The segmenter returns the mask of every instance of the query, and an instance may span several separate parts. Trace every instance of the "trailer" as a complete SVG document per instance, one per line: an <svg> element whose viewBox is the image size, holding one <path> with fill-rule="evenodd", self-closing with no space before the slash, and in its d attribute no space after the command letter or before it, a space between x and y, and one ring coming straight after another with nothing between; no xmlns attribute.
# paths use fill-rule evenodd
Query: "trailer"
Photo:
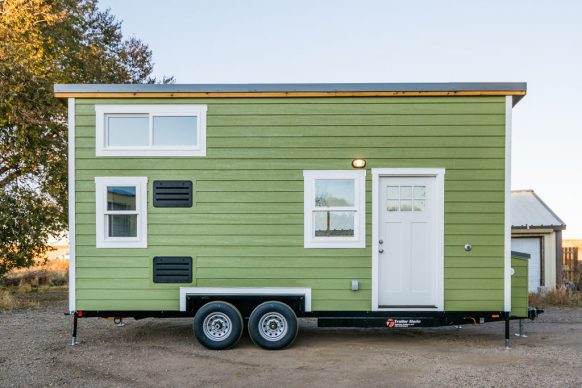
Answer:
<svg viewBox="0 0 582 388"><path fill-rule="evenodd" d="M526 83L434 83L382 84L93 85L73 84L55 85L55 96L68 103L70 268L69 309L73 324L72 343L76 343L78 318L113 318L182 317L193 318L193 332L201 344L213 350L235 346L247 326L251 341L268 350L289 346L297 336L298 317L316 318L321 327L383 327L387 329L506 322L506 346L509 346L509 320L533 318L542 311L527 305L527 258L511 253L510 186L511 115L513 106L526 94Z"/></svg>

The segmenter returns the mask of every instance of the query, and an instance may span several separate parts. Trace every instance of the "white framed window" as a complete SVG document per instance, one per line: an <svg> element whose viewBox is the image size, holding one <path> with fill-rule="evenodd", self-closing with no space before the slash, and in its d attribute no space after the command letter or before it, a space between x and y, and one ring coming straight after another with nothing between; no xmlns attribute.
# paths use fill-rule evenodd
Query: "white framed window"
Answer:
<svg viewBox="0 0 582 388"><path fill-rule="evenodd" d="M365 170L304 170L304 248L365 248Z"/></svg>
<svg viewBox="0 0 582 388"><path fill-rule="evenodd" d="M96 156L148 156L152 157L163 156L206 156L206 119L207 105L182 104L180 105L96 105Z"/></svg>
<svg viewBox="0 0 582 388"><path fill-rule="evenodd" d="M147 177L96 177L96 248L147 248Z"/></svg>

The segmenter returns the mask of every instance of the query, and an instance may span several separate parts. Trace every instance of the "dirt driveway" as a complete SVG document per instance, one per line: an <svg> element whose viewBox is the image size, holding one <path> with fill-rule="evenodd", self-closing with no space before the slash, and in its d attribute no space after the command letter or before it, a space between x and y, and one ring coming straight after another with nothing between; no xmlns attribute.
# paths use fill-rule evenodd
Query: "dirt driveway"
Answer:
<svg viewBox="0 0 582 388"><path fill-rule="evenodd" d="M82 344L77 347L69 346L69 318L62 315L67 306L63 296L39 309L0 314L0 387L65 386L117 387L238 386L439 386L582 386L582 309L550 309L536 322L527 324L529 338L513 338L513 350L503 350L503 324L488 324L475 327L465 326L459 330L452 327L433 329L369 330L349 329L318 329L313 321L302 321L298 339L290 349L272 352L259 349L245 335L235 349L217 352L203 349L193 337L189 319L129 320L124 328L116 328L111 321L99 319L80 320L79 333Z"/></svg>

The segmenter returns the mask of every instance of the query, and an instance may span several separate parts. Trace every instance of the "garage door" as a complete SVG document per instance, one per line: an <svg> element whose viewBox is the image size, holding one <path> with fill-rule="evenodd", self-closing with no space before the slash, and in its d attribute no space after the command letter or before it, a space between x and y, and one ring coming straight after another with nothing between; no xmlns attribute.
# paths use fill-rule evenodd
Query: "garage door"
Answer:
<svg viewBox="0 0 582 388"><path fill-rule="evenodd" d="M541 247L540 238L512 238L512 243L511 250L526 253L531 255L529 262L529 268L528 272L529 280L529 292L538 292L541 284Z"/></svg>

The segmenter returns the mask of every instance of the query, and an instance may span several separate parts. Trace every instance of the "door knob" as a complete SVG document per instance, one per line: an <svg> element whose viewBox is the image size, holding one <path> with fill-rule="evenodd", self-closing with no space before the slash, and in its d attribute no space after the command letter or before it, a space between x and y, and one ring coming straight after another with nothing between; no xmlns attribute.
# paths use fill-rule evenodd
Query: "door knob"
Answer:
<svg viewBox="0 0 582 388"><path fill-rule="evenodd" d="M379 253L383 253L384 251L381 247L379 250Z"/></svg>
<svg viewBox="0 0 582 388"><path fill-rule="evenodd" d="M383 244L383 240L379 240L379 244Z"/></svg>

